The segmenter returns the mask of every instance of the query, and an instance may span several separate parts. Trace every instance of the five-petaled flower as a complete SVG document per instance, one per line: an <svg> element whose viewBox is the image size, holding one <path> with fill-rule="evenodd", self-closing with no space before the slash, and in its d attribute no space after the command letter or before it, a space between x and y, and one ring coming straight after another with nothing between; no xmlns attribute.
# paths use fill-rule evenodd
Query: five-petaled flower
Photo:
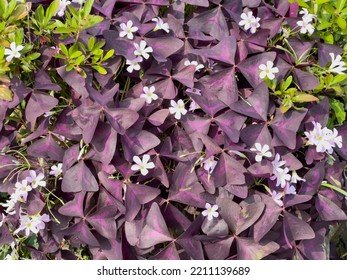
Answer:
<svg viewBox="0 0 347 280"><path fill-rule="evenodd" d="M273 80L275 77L274 73L275 74L279 72L279 69L277 67L273 67L274 65L272 61L267 61L265 66L265 64L263 64L259 65L259 69L261 70L259 75L261 79L265 79L263 78L268 77L269 80Z"/></svg>
<svg viewBox="0 0 347 280"><path fill-rule="evenodd" d="M138 27L134 26L133 27L133 23L130 19L126 24L121 22L120 27L122 30L119 34L120 37L125 37L126 35L128 39L132 40L134 37L133 33L137 31L138 31Z"/></svg>
<svg viewBox="0 0 347 280"><path fill-rule="evenodd" d="M26 177L26 180L31 183L31 187L34 189L38 187L39 186L44 187L46 186L46 182L42 179L44 179L44 175L41 173L38 174L38 176L34 170L31 170L29 171L30 177Z"/></svg>
<svg viewBox="0 0 347 280"><path fill-rule="evenodd" d="M5 49L6 61L10 63L13 58L19 58L21 56L20 52L24 47L21 45L16 46L16 43L14 42L13 41L10 45L10 49Z"/></svg>
<svg viewBox="0 0 347 280"><path fill-rule="evenodd" d="M162 30L163 30L168 33L170 32L169 28L169 24L168 23L164 23L164 22L161 18L157 17L159 18L153 18L152 21L156 22L156 25L154 29L153 30L153 31Z"/></svg>
<svg viewBox="0 0 347 280"><path fill-rule="evenodd" d="M202 211L202 215L205 216L207 216L207 218L210 222L215 216L216 219L219 215L220 214L216 211L218 210L218 205L214 204L216 205L211 206L211 204L207 203L205 205L206 210Z"/></svg>
<svg viewBox="0 0 347 280"><path fill-rule="evenodd" d="M249 12L241 14L241 19L242 19L239 23L240 26L244 26L244 28L246 31L250 29L250 31L253 35L261 25L259 24L260 18L258 17L254 17L252 11L249 11Z"/></svg>
<svg viewBox="0 0 347 280"><path fill-rule="evenodd" d="M143 58L140 56L133 59L127 59L126 61L126 65L130 65L127 67L127 71L130 73L131 73L135 70L136 71L140 70L140 68L141 68L139 63L143 61Z"/></svg>
<svg viewBox="0 0 347 280"><path fill-rule="evenodd" d="M15 192L13 198L17 199L15 200L20 200L24 202L26 202L28 194L28 192L32 190L32 187L29 185L27 180L22 180L22 182L16 182L15 187Z"/></svg>
<svg viewBox="0 0 347 280"><path fill-rule="evenodd" d="M153 51L152 47L147 47L147 45L146 41L142 40L141 39L140 44L134 43L135 49L134 54L137 56L141 56L145 59L147 59L151 56L148 53L154 52Z"/></svg>
<svg viewBox="0 0 347 280"><path fill-rule="evenodd" d="M154 93L155 91L155 87L153 86L149 87L145 86L143 89L143 92L145 92L140 95L141 98L145 98L147 104L151 104L152 100L156 100L158 99L158 95Z"/></svg>
<svg viewBox="0 0 347 280"><path fill-rule="evenodd" d="M331 58L332 62L329 68L329 71L332 72L339 74L344 74L344 72L347 68L345 66L345 62L341 61L342 59L341 55L337 55L336 58L334 53L329 53L329 54Z"/></svg>
<svg viewBox="0 0 347 280"><path fill-rule="evenodd" d="M279 168L276 170L274 170L274 172L272 176L269 178L272 180L276 180L276 186L281 186L281 188L284 188L289 181L290 183L291 177L291 176L292 175L288 174L289 170L286 166L285 168Z"/></svg>
<svg viewBox="0 0 347 280"><path fill-rule="evenodd" d="M131 170L136 171L140 170L141 174L144 176L148 174L148 169L153 169L155 166L153 162L149 162L150 158L151 157L147 154L144 154L141 161L140 157L136 156L133 157L133 161L137 164L135 164L131 166Z"/></svg>
<svg viewBox="0 0 347 280"><path fill-rule="evenodd" d="M181 119L181 115L185 115L187 112L187 110L185 108L184 103L182 99L179 99L177 102L177 104L175 100L171 100L170 103L172 107L169 107L169 112L172 114L174 114L174 117L179 120Z"/></svg>
<svg viewBox="0 0 347 280"><path fill-rule="evenodd" d="M58 163L58 165L53 165L51 168L51 172L50 170L49 174L54 176L56 177L59 177L62 173L63 172L62 169L63 165L62 163Z"/></svg>
<svg viewBox="0 0 347 280"><path fill-rule="evenodd" d="M272 152L271 154L270 147L266 144L265 143L262 147L260 143L255 143L255 148L251 148L250 150L257 153L256 154L255 160L258 162L261 162L263 157L268 157L268 158L272 157Z"/></svg>

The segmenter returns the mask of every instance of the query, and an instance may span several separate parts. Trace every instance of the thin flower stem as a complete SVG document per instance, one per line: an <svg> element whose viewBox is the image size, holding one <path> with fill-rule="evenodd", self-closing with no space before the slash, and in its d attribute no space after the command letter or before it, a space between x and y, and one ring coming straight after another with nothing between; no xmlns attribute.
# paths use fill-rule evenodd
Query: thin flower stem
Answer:
<svg viewBox="0 0 347 280"><path fill-rule="evenodd" d="M321 183L321 186L328 188L329 188L336 191L340 193L346 197L347 197L347 191L345 191L342 189L328 183Z"/></svg>

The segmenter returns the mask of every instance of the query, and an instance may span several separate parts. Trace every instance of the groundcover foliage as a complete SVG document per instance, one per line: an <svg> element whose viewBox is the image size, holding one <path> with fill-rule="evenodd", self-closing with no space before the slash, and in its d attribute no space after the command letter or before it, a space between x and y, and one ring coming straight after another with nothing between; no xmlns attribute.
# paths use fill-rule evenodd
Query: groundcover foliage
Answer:
<svg viewBox="0 0 347 280"><path fill-rule="evenodd" d="M347 0L272 1L250 0L120 0L80 0L30 1L0 0L0 259L346 259L346 175L347 145L346 102L347 80L345 60L347 51L346 37Z"/></svg>

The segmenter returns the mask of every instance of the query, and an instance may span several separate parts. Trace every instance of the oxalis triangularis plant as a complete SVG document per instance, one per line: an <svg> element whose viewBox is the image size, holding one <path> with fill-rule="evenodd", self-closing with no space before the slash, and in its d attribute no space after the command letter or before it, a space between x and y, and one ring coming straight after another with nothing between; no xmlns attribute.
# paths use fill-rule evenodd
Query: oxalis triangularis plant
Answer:
<svg viewBox="0 0 347 280"><path fill-rule="evenodd" d="M346 25L347 3L342 0L324 1L196 0L168 1L109 0L89 1L80 0L30 1L0 0L0 259L346 259L346 169L347 152L346 97Z"/></svg>

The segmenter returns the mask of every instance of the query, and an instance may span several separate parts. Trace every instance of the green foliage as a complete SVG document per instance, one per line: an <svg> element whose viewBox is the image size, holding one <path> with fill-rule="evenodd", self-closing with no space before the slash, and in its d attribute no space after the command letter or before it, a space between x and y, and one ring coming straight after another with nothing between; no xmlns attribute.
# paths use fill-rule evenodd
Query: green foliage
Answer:
<svg viewBox="0 0 347 280"><path fill-rule="evenodd" d="M100 16L94 15L90 15L91 10L94 0L87 0L85 4L81 9L77 10L70 5L69 8L69 13L67 10L65 13L66 18L66 22L64 23L58 20L56 20L54 25L55 29L54 28L54 33L61 34L60 38L62 39L72 35L78 39L79 33L83 30L95 26L104 19Z"/></svg>
<svg viewBox="0 0 347 280"><path fill-rule="evenodd" d="M302 92L300 92L297 88L293 86L293 80L292 76L289 76L286 80L282 80L279 85L279 87L276 91L276 82L272 83L270 88L273 89L273 93L277 96L282 100L281 103L280 109L282 113L283 113L287 112L290 108L294 108L298 110L302 109L295 104L296 103L305 103L315 101L319 101L319 100L316 96Z"/></svg>
<svg viewBox="0 0 347 280"><path fill-rule="evenodd" d="M95 38L91 37L88 42L87 46L80 42L77 44L72 45L69 49L63 44L59 44L59 46L61 53L55 55L56 58L65 59L67 65L66 70L69 71L74 70L82 76L86 78L86 72L80 67L90 67L96 70L101 74L106 74L107 70L102 66L104 62L110 58L114 55L114 50L112 49L106 52L106 54L102 48L105 46L105 41L96 42Z"/></svg>

